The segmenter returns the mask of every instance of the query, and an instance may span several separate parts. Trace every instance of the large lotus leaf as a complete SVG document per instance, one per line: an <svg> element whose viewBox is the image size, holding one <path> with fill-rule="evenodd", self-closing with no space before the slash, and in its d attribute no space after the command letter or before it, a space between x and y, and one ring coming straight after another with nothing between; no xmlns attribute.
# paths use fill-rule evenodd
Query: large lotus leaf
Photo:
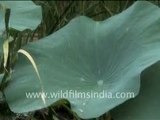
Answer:
<svg viewBox="0 0 160 120"><path fill-rule="evenodd" d="M11 9L10 22L10 27L11 27L18 30L23 30L28 28L29 29L35 29L38 25L39 24L40 24L42 16L41 13L41 7L34 4L32 1L28 0L29 1L0 1L0 31L4 30L5 26L4 21L4 16L5 10L6 8L10 8Z"/></svg>
<svg viewBox="0 0 160 120"><path fill-rule="evenodd" d="M160 94L159 96L160 88L160 62L159 62L142 72L141 80L142 79L141 83L141 87L139 95L134 99L132 100L130 100L114 109L112 112L112 115L115 120L159 120L160 118L160 107L159 109L160 103Z"/></svg>
<svg viewBox="0 0 160 120"><path fill-rule="evenodd" d="M158 7L146 2L137 2L125 11L104 21L98 22L82 16L74 19L67 25L55 33L39 41L27 45L24 49L30 53L36 62L42 81L42 86L41 86L34 70L28 59L22 55L19 55L19 59L12 76L12 80L5 90L6 98L12 111L19 113L31 111L45 107L40 97L36 99L27 99L26 92L40 92L43 86L44 92L58 92L58 90L75 90L86 93L90 91L95 92L105 90L114 94L117 92L134 92L137 96L140 86L140 75L143 70L160 59L160 33L159 35L160 27L160 10ZM73 98L73 96L66 98L71 102L73 110L78 113L79 116L83 118L92 118L97 117L124 102L130 98L99 98L89 99L88 97L80 99ZM46 98L47 106L60 99L49 95L50 96Z"/></svg>

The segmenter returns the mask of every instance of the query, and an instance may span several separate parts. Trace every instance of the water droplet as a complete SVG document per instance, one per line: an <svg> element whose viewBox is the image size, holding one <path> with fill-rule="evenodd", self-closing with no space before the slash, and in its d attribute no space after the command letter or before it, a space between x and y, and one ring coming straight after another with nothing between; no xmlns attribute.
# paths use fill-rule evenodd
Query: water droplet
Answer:
<svg viewBox="0 0 160 120"><path fill-rule="evenodd" d="M81 109L78 110L81 112L83 112L83 110Z"/></svg>
<svg viewBox="0 0 160 120"><path fill-rule="evenodd" d="M97 83L99 86L103 85L103 80L98 80Z"/></svg>
<svg viewBox="0 0 160 120"><path fill-rule="evenodd" d="M71 101L71 104L75 104L75 102L73 101Z"/></svg>
<svg viewBox="0 0 160 120"><path fill-rule="evenodd" d="M82 103L83 106L87 105L85 104L87 103Z"/></svg>
<svg viewBox="0 0 160 120"><path fill-rule="evenodd" d="M129 28L126 28L126 31L129 31Z"/></svg>
<svg viewBox="0 0 160 120"><path fill-rule="evenodd" d="M76 106L76 103L73 101L71 101L71 106L74 107Z"/></svg>
<svg viewBox="0 0 160 120"><path fill-rule="evenodd" d="M98 21L96 21L96 25L99 25L101 23Z"/></svg>
<svg viewBox="0 0 160 120"><path fill-rule="evenodd" d="M85 80L82 76L80 79L81 81L85 81Z"/></svg>

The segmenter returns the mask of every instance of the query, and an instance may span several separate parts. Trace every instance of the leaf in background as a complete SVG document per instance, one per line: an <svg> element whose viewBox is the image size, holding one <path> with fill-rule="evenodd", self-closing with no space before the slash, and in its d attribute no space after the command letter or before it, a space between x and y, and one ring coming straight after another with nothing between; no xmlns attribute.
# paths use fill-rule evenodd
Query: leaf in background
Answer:
<svg viewBox="0 0 160 120"><path fill-rule="evenodd" d="M40 23L42 18L41 7L36 5L31 1L30 0L28 1L0 1L0 32L2 29L3 31L5 27L4 20L4 16L5 8L10 8L11 10L10 22L9 27L12 27L13 28L21 31L28 28L29 29L35 29Z"/></svg>
<svg viewBox="0 0 160 120"><path fill-rule="evenodd" d="M159 120L160 118L160 97L159 93L160 91L160 62L159 62L144 70L146 71L142 72L141 81L141 87L139 95L134 99L132 100L130 100L123 104L119 106L112 110L112 115L115 120Z"/></svg>
<svg viewBox="0 0 160 120"><path fill-rule="evenodd" d="M134 92L137 96L140 86L140 75L142 71L160 59L160 33L159 35L160 27L160 9L156 6L144 1L139 1L123 12L104 21L100 22L94 21L86 17L79 17L74 19L67 25L55 33L39 41L27 45L24 49L28 51L34 59L38 68L43 84L44 92L48 92L49 95L52 92L57 92L60 90L76 90L79 92L100 92L104 90L108 92L112 92L113 96L117 92ZM5 95L8 103L12 111L19 113L31 111L45 107L41 99L41 98L27 99L26 94L28 92L41 92L41 85L37 82L37 78L31 64L22 56L21 56L15 68L15 71L12 76L12 80L5 90ZM89 99L87 98L78 99L74 98L67 98L71 103L73 109L81 118L92 118L97 117L110 110L129 99L130 98L100 98ZM59 98L52 96L54 98L46 98L47 105L50 105L59 99Z"/></svg>

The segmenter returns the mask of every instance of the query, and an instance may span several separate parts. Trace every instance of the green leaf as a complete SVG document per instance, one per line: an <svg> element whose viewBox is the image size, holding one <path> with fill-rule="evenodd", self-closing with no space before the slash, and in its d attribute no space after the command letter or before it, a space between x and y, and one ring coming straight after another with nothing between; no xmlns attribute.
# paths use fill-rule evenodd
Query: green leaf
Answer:
<svg viewBox="0 0 160 120"><path fill-rule="evenodd" d="M146 2L137 2L125 11L104 21L98 22L82 16L74 19L67 25L55 33L39 41L29 44L25 47L23 49L29 52L35 61L40 74L44 91L50 93L68 90L75 90L78 92L83 92L87 93L91 91L94 92L102 92L103 90L110 92L114 95L118 92L134 92L135 96L138 94L140 86L140 75L142 71L160 59L160 33L159 35L160 27L160 10L158 7ZM33 99L26 98L26 92L41 92L41 84L40 84L33 68L29 61L23 56L19 56L19 60L12 75L12 80L5 90L5 96L12 111L19 113L31 111L45 107L41 98ZM71 103L73 109L81 118L92 118L97 117L128 100L130 98L93 98L91 99L87 98L77 99L72 97L66 97ZM46 104L49 106L59 99L49 95L50 98L46 97Z"/></svg>
<svg viewBox="0 0 160 120"><path fill-rule="evenodd" d="M10 26L8 26L21 31L28 28L29 29L35 29L40 23L42 18L41 11L41 7L34 4L32 1L28 0L29 1L0 1L0 27L1 25L0 31L4 30L5 26L4 21L4 16L5 10L6 8L10 8L11 10L10 22Z"/></svg>
<svg viewBox="0 0 160 120"><path fill-rule="evenodd" d="M135 99L127 101L127 102L119 106L112 110L112 115L115 120L159 120L160 118L159 113L160 115L160 107L159 109L160 103L160 97L159 93L160 89L160 62L159 62L144 70L146 71L142 72L141 79L141 89L139 94Z"/></svg>

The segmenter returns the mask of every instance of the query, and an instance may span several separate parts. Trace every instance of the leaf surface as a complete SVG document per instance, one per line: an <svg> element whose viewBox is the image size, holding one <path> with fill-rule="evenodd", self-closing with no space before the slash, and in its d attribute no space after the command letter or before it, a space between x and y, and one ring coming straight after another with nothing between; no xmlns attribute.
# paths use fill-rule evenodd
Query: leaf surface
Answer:
<svg viewBox="0 0 160 120"><path fill-rule="evenodd" d="M77 99L72 96L65 97L71 102L73 110L82 118L92 118L97 117L110 110L129 99L130 98L97 98L87 97L87 93L91 96L91 92L101 92L103 91L110 92L114 95L118 92L134 92L135 96L138 94L140 87L140 75L142 71L160 59L160 33L159 35L160 27L160 9L149 2L139 1L123 12L104 21L94 21L89 18L83 16L75 18L67 25L53 34L39 41L29 44L25 47L23 49L29 52L35 61L41 77L44 90L48 94L46 98L46 104L49 106L62 97L55 94L72 90L74 92L81 92L85 93L85 98L81 98ZM12 80L5 90L6 98L12 111L19 113L31 111L43 108L45 107L41 98L27 98L26 93L41 92L41 86L37 79L38 79L32 66L28 60L24 56L19 56L19 59L12 76Z"/></svg>

